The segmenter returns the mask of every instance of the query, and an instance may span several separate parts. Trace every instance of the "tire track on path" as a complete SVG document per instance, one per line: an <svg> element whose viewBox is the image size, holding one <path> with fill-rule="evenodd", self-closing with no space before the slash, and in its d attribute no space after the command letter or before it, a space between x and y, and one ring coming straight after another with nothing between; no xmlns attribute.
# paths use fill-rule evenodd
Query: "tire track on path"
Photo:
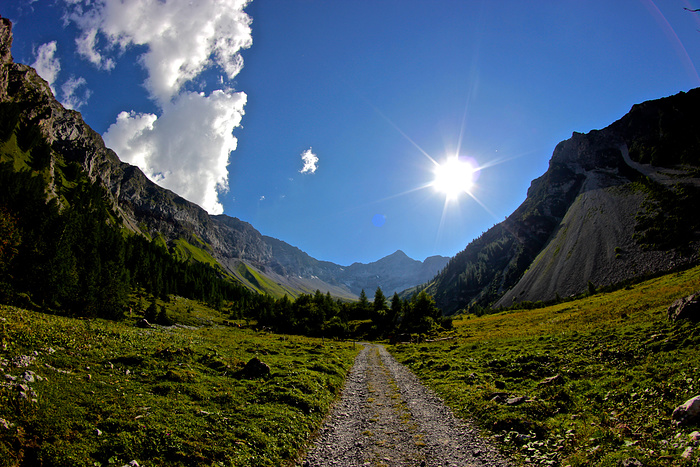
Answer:
<svg viewBox="0 0 700 467"><path fill-rule="evenodd" d="M408 369L396 361L382 345L364 344L351 369L341 396L320 432L318 438L305 459L299 465L307 467L335 466L344 467L366 466L385 467L423 466L427 467L450 466L477 467L482 466L504 467L511 465L489 441L479 435L473 426L456 418L439 397L420 383Z"/></svg>

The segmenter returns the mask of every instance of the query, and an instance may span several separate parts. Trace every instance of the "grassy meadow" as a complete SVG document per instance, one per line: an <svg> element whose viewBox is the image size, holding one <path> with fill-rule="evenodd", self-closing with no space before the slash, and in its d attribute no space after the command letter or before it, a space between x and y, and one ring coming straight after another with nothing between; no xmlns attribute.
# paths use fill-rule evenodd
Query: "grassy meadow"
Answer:
<svg viewBox="0 0 700 467"><path fill-rule="evenodd" d="M178 298L157 305L166 307L170 319L181 324L171 327L137 328L137 315L122 322L65 318L0 305L0 434L0 466L121 466L134 460L146 466L280 466L293 459L320 424L332 401L336 398L357 351L352 344L310 338L259 333L226 320L225 316L196 302ZM240 370L255 355L272 369L268 377L247 377Z"/></svg>
<svg viewBox="0 0 700 467"><path fill-rule="evenodd" d="M700 267L651 280L613 292L533 310L512 310L482 317L468 316L454 322L455 330L441 336L449 339L415 345L401 344L387 347L400 361L410 367L422 381L436 390L461 417L474 420L485 431L503 443L505 449L526 465L577 466L618 466L624 460L635 457L646 466L699 465L700 447L694 447L689 459L681 456L693 444L690 437L700 425L677 426L671 419L672 409L700 393L700 326L686 322L672 323L666 318L666 309L675 299L700 290Z"/></svg>

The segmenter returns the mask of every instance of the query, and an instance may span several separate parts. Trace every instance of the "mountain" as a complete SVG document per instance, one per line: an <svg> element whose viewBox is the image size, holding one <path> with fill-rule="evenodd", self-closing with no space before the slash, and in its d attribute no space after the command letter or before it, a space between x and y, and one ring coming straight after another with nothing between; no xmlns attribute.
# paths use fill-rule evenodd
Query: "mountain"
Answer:
<svg viewBox="0 0 700 467"><path fill-rule="evenodd" d="M12 42L11 21L0 17L0 160L12 162L16 170L25 169L43 173L48 185L48 196L66 206L65 194L76 185L80 174L85 173L91 182L103 188L119 223L132 232L164 243L172 253L182 259L214 264L224 275L239 281L252 290L278 296L313 292L318 289L339 298L355 299L363 287L372 292L380 285L393 292L428 280L444 266L448 258L430 258L424 263L393 255L370 265L355 264L347 268L328 262L316 260L300 250L279 240L264 236L249 223L225 215L211 216L199 206L152 182L136 167L120 161L116 153L105 146L101 137L84 122L79 112L66 109L55 99L48 84L30 66L14 63L10 52Z"/></svg>
<svg viewBox="0 0 700 467"><path fill-rule="evenodd" d="M400 250L377 261L365 264L357 262L345 267L329 262L316 260L297 248L279 240L264 235L264 240L272 249L274 258L278 265L287 271L294 271L308 278L316 278L326 283L345 288L357 297L363 289L369 295L373 294L377 287L381 287L385 295L391 295L427 281L436 275L448 262L449 258L442 256L431 256L422 262L412 259Z"/></svg>
<svg viewBox="0 0 700 467"><path fill-rule="evenodd" d="M549 300L581 293L591 288L606 286L696 263L698 258L700 223L697 213L700 197L700 88L684 93L635 105L628 114L602 130L594 130L586 134L576 133L555 148L546 173L532 182L524 202L504 221L494 226L456 255L436 277L424 286L443 310L448 313L477 306L508 306L516 302Z"/></svg>

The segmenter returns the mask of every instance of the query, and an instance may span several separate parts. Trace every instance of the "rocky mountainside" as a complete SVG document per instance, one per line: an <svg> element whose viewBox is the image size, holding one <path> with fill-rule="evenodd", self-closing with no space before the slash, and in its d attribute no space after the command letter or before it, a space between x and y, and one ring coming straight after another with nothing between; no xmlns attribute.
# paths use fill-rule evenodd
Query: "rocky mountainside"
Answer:
<svg viewBox="0 0 700 467"><path fill-rule="evenodd" d="M377 287L381 287L385 295L390 296L395 292L399 292L427 281L434 277L447 263L449 258L441 256L428 257L422 262L412 259L400 250L377 261L365 264L357 262L345 267L329 262L316 260L300 250L282 241L264 235L264 241L272 248L273 256L278 264L285 270L297 271L305 277L314 277L327 283L346 288L355 295L359 295L364 289L370 300Z"/></svg>
<svg viewBox="0 0 700 467"><path fill-rule="evenodd" d="M476 306L508 306L516 302L550 300L584 292L590 287L605 286L698 262L698 235L700 228L697 212L700 193L700 88L689 92L633 106L629 113L608 127L585 134L576 133L556 146L546 174L533 181L523 204L503 222L494 226L454 257L443 271L425 286L444 311L451 312Z"/></svg>
<svg viewBox="0 0 700 467"><path fill-rule="evenodd" d="M129 230L153 239L160 238L174 251L185 258L206 259L217 262L225 273L238 279L252 289L277 295L319 291L343 298L355 298L362 288L374 290L377 286L400 289L426 281L440 270L448 258L432 258L424 263L414 262L391 267L392 260L382 261L380 266L358 264L347 268L332 263L315 260L298 249L278 240L264 236L248 223L226 215L212 216L195 204L152 182L136 167L120 161L116 153L105 146L101 137L84 122L80 113L63 107L54 97L48 85L31 67L14 62L10 53L12 41L11 22L0 17L0 145L12 144L21 149L15 154L8 150L1 156L6 160L15 157L15 167L29 167L27 161L20 161L21 155L32 148L33 154L41 154L46 160L40 164L49 182L49 196L61 199L60 192L69 171L84 170L92 182L103 186L120 221Z"/></svg>
<svg viewBox="0 0 700 467"><path fill-rule="evenodd" d="M369 264L355 263L345 268L338 274L338 278L353 291L364 289L370 298L377 286L381 286L385 295L391 295L395 292L399 292L429 280L446 265L449 259L441 256L435 256L429 257L423 262L411 259L403 251L399 250L394 253L375 262Z"/></svg>

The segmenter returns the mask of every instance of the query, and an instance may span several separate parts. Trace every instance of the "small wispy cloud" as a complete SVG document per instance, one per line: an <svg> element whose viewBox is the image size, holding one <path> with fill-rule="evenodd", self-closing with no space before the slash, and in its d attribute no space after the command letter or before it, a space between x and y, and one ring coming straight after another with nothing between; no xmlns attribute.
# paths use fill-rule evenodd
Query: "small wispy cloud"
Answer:
<svg viewBox="0 0 700 467"><path fill-rule="evenodd" d="M304 165L300 172L301 174L308 173L313 174L316 172L318 165L318 159L317 155L312 152L312 148L309 148L301 154L302 161Z"/></svg>
<svg viewBox="0 0 700 467"><path fill-rule="evenodd" d="M76 38L76 45L78 53L97 67L103 70L112 70L115 66L115 61L111 58L110 58L97 51L97 37L98 29L94 28L88 28L80 37Z"/></svg>
<svg viewBox="0 0 700 467"><path fill-rule="evenodd" d="M51 41L38 47L36 54L36 61L31 65L43 79L47 81L53 93L55 94L54 84L61 69L59 58L55 56L57 48L57 44L56 41Z"/></svg>
<svg viewBox="0 0 700 467"><path fill-rule="evenodd" d="M91 91L85 87L86 85L86 80L82 77L76 78L72 77L61 86L62 96L63 94L62 104L67 108L77 110L88 102L87 101L91 95ZM82 88L82 93L77 92Z"/></svg>
<svg viewBox="0 0 700 467"><path fill-rule="evenodd" d="M58 98L56 87L61 68L60 59L56 56L57 48L57 41L51 41L38 47L35 53L35 60L32 66L41 77L47 81L53 94ZM78 110L84 103L85 105L92 92L86 87L86 80L81 77L71 77L61 85L62 103L66 108Z"/></svg>

